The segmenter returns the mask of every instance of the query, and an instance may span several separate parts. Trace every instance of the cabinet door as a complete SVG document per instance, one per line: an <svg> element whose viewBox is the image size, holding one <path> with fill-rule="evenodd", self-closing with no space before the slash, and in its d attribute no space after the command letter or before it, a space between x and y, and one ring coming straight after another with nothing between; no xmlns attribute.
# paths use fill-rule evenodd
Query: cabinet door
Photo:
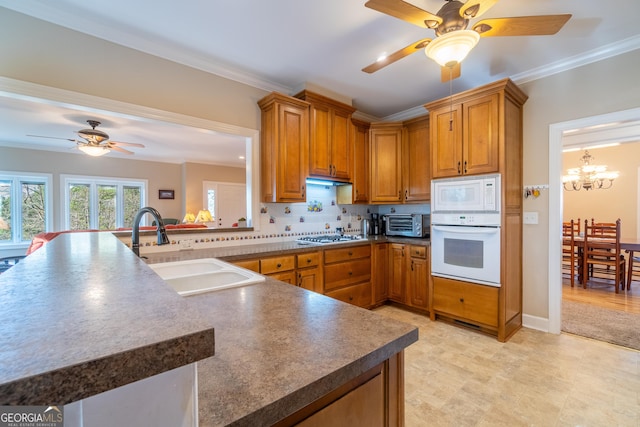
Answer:
<svg viewBox="0 0 640 427"><path fill-rule="evenodd" d="M296 285L296 278L295 271L288 271L286 272L269 274L265 275L274 279L293 285Z"/></svg>
<svg viewBox="0 0 640 427"><path fill-rule="evenodd" d="M330 141L330 131L331 111L329 107L323 104L313 104L311 107L311 127L309 156L310 160L309 175L320 177L331 177L332 173Z"/></svg>
<svg viewBox="0 0 640 427"><path fill-rule="evenodd" d="M431 171L429 133L429 115L405 124L405 131L403 137L403 148L402 152L403 172L403 178L402 180L404 189L403 198L405 202L426 202L430 201L430 185Z"/></svg>
<svg viewBox="0 0 640 427"><path fill-rule="evenodd" d="M408 288L409 294L409 304L414 307L426 310L429 310L428 301L428 290L429 264L427 259L412 257L410 258L409 279L409 284Z"/></svg>
<svg viewBox="0 0 640 427"><path fill-rule="evenodd" d="M389 272L389 245L386 243L381 243L379 244L375 244L373 250L373 299L372 304L379 304L383 303L387 300L388 296Z"/></svg>
<svg viewBox="0 0 640 427"><path fill-rule="evenodd" d="M355 203L367 203L369 200L369 125L363 122L358 122L354 120L353 123L353 168L352 175L353 197L352 201Z"/></svg>
<svg viewBox="0 0 640 427"><path fill-rule="evenodd" d="M307 171L308 139L309 135L308 110L286 105L281 105L279 119L280 123L279 127L280 131L278 142L278 162L276 186L279 201L306 201L305 191Z"/></svg>
<svg viewBox="0 0 640 427"><path fill-rule="evenodd" d="M402 128L401 124L383 124L378 126L372 125L370 132L370 150L371 160L370 173L371 177L370 184L370 200L374 203L400 203L402 200L402 173L401 152Z"/></svg>
<svg viewBox="0 0 640 427"><path fill-rule="evenodd" d="M309 268L301 269L297 270L297 286L309 290L320 293L323 293L322 270L319 266L314 268Z"/></svg>
<svg viewBox="0 0 640 427"><path fill-rule="evenodd" d="M252 260L247 260L233 261L232 263L242 268L253 271L259 273L260 273L260 261L256 259Z"/></svg>
<svg viewBox="0 0 640 427"><path fill-rule="evenodd" d="M499 94L494 94L463 103L463 174L479 174L499 172Z"/></svg>
<svg viewBox="0 0 640 427"><path fill-rule="evenodd" d="M430 126L431 166L431 176L435 178L456 176L462 174L462 113L460 104L455 104L451 107L441 108L430 112Z"/></svg>
<svg viewBox="0 0 640 427"><path fill-rule="evenodd" d="M390 260L389 283L388 294L389 292L389 299L401 303L405 303L406 292L405 291L405 273L406 269L405 250L405 245L401 244L391 244Z"/></svg>
<svg viewBox="0 0 640 427"><path fill-rule="evenodd" d="M353 151L351 139L351 113L346 111L337 110L333 110L331 114L331 144L330 148L331 152L332 176L333 178L347 181L351 181L352 171L352 161Z"/></svg>

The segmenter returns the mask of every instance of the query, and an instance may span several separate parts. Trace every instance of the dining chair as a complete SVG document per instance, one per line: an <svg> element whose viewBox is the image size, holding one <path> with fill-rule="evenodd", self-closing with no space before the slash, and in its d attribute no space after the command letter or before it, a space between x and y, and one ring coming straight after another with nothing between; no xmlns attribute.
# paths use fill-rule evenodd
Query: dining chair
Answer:
<svg viewBox="0 0 640 427"><path fill-rule="evenodd" d="M624 291L626 275L625 274L626 262L620 248L620 230L621 222L619 218L613 225L607 224L597 223L592 220L592 225L585 219L585 227L583 253L583 286L585 289L590 278L598 278L613 279L616 293L618 294L621 286Z"/></svg>
<svg viewBox="0 0 640 427"><path fill-rule="evenodd" d="M628 268L627 266L628 273L626 283L626 289L629 290L631 289L631 284L633 280L640 281L640 257L637 252L626 250L628 261Z"/></svg>
<svg viewBox="0 0 640 427"><path fill-rule="evenodd" d="M562 265L563 275L567 274L570 281L571 287L574 287L575 279L576 275L579 274L579 267L581 264L579 261L578 247L574 238L580 234L580 219L576 220L572 220L568 222L563 222L563 235L562 258Z"/></svg>

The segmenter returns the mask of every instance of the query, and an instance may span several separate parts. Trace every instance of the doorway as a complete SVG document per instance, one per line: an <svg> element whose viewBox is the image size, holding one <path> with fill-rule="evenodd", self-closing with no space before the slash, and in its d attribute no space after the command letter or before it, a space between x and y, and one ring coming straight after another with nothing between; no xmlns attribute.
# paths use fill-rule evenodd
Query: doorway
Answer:
<svg viewBox="0 0 640 427"><path fill-rule="evenodd" d="M615 136L620 142L636 141L640 140L640 108L627 110L553 124L549 127L549 181L550 185L549 192L549 262L548 266L549 276L549 332L559 334L561 330L562 288L562 276L561 265L557 260L561 258L563 199L563 190L561 185L562 167L562 153L564 136L570 131L577 129L599 129L605 126L610 126L611 131L626 128L626 133L620 133Z"/></svg>

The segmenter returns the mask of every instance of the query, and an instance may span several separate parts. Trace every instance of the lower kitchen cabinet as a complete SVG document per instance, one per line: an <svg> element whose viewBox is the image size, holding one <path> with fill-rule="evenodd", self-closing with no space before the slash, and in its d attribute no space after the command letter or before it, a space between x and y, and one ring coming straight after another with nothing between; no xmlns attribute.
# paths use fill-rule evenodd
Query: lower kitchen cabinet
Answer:
<svg viewBox="0 0 640 427"><path fill-rule="evenodd" d="M430 272L429 247L427 246L391 243L390 247L389 262L390 266L389 277L389 285L388 296L390 300L425 311L429 310L429 286Z"/></svg>
<svg viewBox="0 0 640 427"><path fill-rule="evenodd" d="M323 277L321 263L322 265L322 254L321 251L301 254L296 255L297 277L296 285L302 288L320 293L323 293Z"/></svg>
<svg viewBox="0 0 640 427"><path fill-rule="evenodd" d="M372 250L373 269L372 284L372 289L373 295L372 304L375 306L380 305L386 302L388 298L389 276L389 266L388 262L389 254L389 243L378 243L373 245Z"/></svg>
<svg viewBox="0 0 640 427"><path fill-rule="evenodd" d="M371 245L364 245L351 247L335 249L328 249L324 251L324 287L325 295L363 307L367 307L371 306L372 293L371 278Z"/></svg>
<svg viewBox="0 0 640 427"><path fill-rule="evenodd" d="M438 277L433 277L433 310L431 314L432 320L438 315L448 317L452 319L476 325L480 328L485 328L495 333L498 325L498 300L499 288L491 286L476 284Z"/></svg>

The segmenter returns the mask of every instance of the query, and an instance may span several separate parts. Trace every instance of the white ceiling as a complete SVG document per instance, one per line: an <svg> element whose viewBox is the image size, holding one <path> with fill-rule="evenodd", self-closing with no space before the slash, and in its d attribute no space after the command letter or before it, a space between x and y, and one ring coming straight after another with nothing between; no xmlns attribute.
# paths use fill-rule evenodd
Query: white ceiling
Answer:
<svg viewBox="0 0 640 427"><path fill-rule="evenodd" d="M421 105L449 94L449 84L440 83L440 67L419 51L371 75L360 71L384 52L391 53L421 38L434 37L433 32L364 7L365 1L325 0L321 1L285 0L251 0L178 2L169 0L56 0L0 0L0 5L31 16L264 89L292 94L308 85L322 87L351 99L360 114L387 120L424 112ZM462 77L453 81L453 92L459 92L506 77L521 83L639 48L640 38L637 28L640 5L638 0L597 1L593 0L501 0L479 19L487 18L568 13L574 15L558 34L551 36L483 38L462 64ZM25 138L26 133L75 138L73 131L84 128L88 118L102 120L102 128L113 140L144 143L148 148L135 150L135 158L165 153L163 145L168 149L177 145L170 141L202 139L204 133L186 134L187 130L169 126L154 130L158 123L102 114L87 115L87 110L62 109L58 106L0 97L1 128L0 142L10 140L23 144L67 144L63 141ZM410 0L414 4L435 14L445 2L441 0ZM236 140L215 153L227 153L239 145ZM187 156L189 147L186 143L178 148ZM47 122L38 118L48 116Z"/></svg>

